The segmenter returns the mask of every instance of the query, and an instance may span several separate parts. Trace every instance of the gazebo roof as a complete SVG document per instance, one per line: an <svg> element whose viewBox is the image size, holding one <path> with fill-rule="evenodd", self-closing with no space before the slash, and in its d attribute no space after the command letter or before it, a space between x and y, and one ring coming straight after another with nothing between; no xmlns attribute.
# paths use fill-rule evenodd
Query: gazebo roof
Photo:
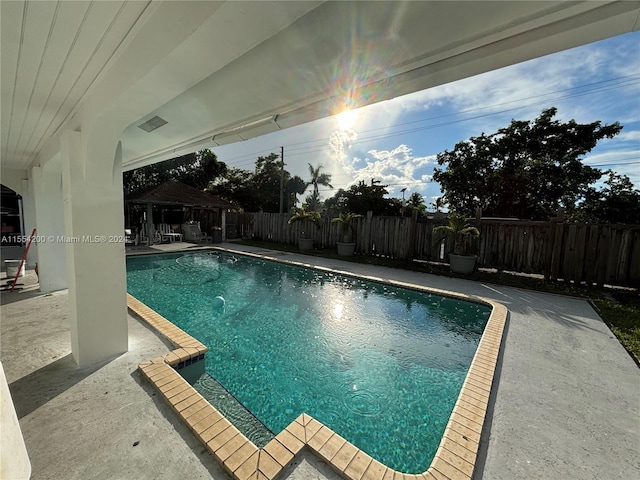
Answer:
<svg viewBox="0 0 640 480"><path fill-rule="evenodd" d="M174 179L171 179L157 186L133 195L126 200L128 203L166 205L179 205L195 207L226 208L234 208L233 204L216 196L199 190Z"/></svg>

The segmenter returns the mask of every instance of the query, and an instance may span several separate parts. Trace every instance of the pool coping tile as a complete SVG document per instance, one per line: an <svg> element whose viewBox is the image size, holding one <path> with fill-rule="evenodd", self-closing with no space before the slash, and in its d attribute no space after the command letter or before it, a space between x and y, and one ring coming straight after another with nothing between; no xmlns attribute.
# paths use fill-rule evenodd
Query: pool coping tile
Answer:
<svg viewBox="0 0 640 480"><path fill-rule="evenodd" d="M223 459L219 456L219 452L223 450L228 444L233 444L239 436L241 441L243 437L237 428L229 426L217 435L207 442L207 447L216 457L223 464ZM234 452L232 451L229 455Z"/></svg>
<svg viewBox="0 0 640 480"><path fill-rule="evenodd" d="M239 467L232 471L232 475L238 480L247 480L255 476L255 475L258 470L258 464L260 453L260 449L256 449L256 451L249 456Z"/></svg>
<svg viewBox="0 0 640 480"><path fill-rule="evenodd" d="M258 472L262 473L267 479L272 480L282 471L282 467L268 452L263 449L259 450L258 467Z"/></svg>
<svg viewBox="0 0 640 480"><path fill-rule="evenodd" d="M285 430L289 432L293 436L303 443L306 443L306 429L300 424L294 421L287 426Z"/></svg>
<svg viewBox="0 0 640 480"><path fill-rule="evenodd" d="M216 458L222 463L226 462L235 452L239 450L250 441L240 433L234 437L222 446L215 454Z"/></svg>
<svg viewBox="0 0 640 480"><path fill-rule="evenodd" d="M280 432L275 438L289 451L295 456L301 451L305 444L305 443L293 434L287 429Z"/></svg>
<svg viewBox="0 0 640 480"><path fill-rule="evenodd" d="M345 471L349 465L359 452L359 449L349 442L345 441L345 442L342 446L336 453L332 460L332 466L337 469L341 471Z"/></svg>
<svg viewBox="0 0 640 480"><path fill-rule="evenodd" d="M344 472L348 477L356 480L360 480L364 477L365 473L374 459L365 452L361 450L358 450L355 455L344 470Z"/></svg>
<svg viewBox="0 0 640 480"><path fill-rule="evenodd" d="M489 306L492 310L434 458L427 471L416 474L401 473L384 465L350 443L328 427L306 413L302 413L263 448L259 448L250 441L184 379L176 369L190 361L202 361L208 350L206 346L127 293L128 309L176 348L166 354L140 363L138 367L141 372L165 398L172 408L235 480L274 480L305 448L327 463L339 474L347 480L470 480L473 474L498 358L501 348L508 311L504 305L488 299L401 282L293 262L289 260L219 248L217 250L343 275L482 304Z"/></svg>
<svg viewBox="0 0 640 480"><path fill-rule="evenodd" d="M224 465L228 472L232 474L244 464L253 454L258 452L259 450L253 443L247 440L239 449L234 452L225 460ZM257 462L256 467L257 469Z"/></svg>
<svg viewBox="0 0 640 480"><path fill-rule="evenodd" d="M200 433L199 436L204 443L208 445L210 441L225 431L230 428L231 424L222 416L218 421L214 422L210 427Z"/></svg>
<svg viewBox="0 0 640 480"><path fill-rule="evenodd" d="M333 465L333 459L337 454L339 450L343 447L346 442L346 440L335 432L333 432L332 436L328 439L320 449L318 453L322 458ZM339 471L343 470L336 465L336 466Z"/></svg>
<svg viewBox="0 0 640 480"><path fill-rule="evenodd" d="M384 477L388 469L384 464L373 458L372 461L367 468L364 473L360 480L382 480Z"/></svg>

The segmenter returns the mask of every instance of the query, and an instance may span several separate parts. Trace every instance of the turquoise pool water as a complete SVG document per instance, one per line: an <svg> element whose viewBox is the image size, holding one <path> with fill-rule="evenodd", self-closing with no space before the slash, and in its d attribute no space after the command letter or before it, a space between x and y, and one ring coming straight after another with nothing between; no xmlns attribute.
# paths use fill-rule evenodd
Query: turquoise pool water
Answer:
<svg viewBox="0 0 640 480"><path fill-rule="evenodd" d="M130 293L207 346L206 371L228 390L274 433L281 431L302 412L308 413L387 466L409 473L423 472L429 467L438 446L490 313L490 307L430 294L242 256L218 255L205 253L127 257L127 288ZM218 295L225 299L224 307L219 306Z"/></svg>

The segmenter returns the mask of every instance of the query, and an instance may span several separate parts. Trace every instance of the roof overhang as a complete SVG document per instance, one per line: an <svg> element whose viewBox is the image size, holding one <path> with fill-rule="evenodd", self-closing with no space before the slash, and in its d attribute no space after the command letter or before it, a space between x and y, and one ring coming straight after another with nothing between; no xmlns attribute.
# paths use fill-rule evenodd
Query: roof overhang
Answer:
<svg viewBox="0 0 640 480"><path fill-rule="evenodd" d="M45 162L59 150L59 134L68 128L94 134L107 125L121 130L122 156L125 171L208 147L236 142L331 115L343 109L366 105L638 29L639 1L507 1L257 2L32 2L1 2L2 38L2 141L1 145L2 167L25 169ZM145 132L139 126L158 116L162 124Z"/></svg>

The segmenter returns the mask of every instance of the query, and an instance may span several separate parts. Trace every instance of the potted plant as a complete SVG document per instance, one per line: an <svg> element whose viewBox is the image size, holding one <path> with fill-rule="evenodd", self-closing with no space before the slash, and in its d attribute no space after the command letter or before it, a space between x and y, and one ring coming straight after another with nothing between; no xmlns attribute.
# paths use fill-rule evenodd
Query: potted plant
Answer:
<svg viewBox="0 0 640 480"><path fill-rule="evenodd" d="M471 254L470 247L470 239L479 237L479 230L475 227L467 223L465 217L454 213L449 216L449 225L443 225L434 227L433 232L438 234L435 239L435 243L439 243L446 236L453 237L454 243L453 253L450 253L450 271L457 273L470 273L474 270L476 259L476 255Z"/></svg>
<svg viewBox="0 0 640 480"><path fill-rule="evenodd" d="M356 243L352 239L352 235L354 232L352 221L363 216L361 215L348 212L346 213L340 213L338 217L332 219L332 223L340 223L341 225L343 240L342 242L337 242L338 255L343 256L350 256L354 254Z"/></svg>
<svg viewBox="0 0 640 480"><path fill-rule="evenodd" d="M320 213L316 211L303 208L296 208L294 214L289 219L287 224L291 225L298 222L304 222L302 221L311 222L318 230L320 227ZM313 248L313 237L307 237L304 231L301 231L298 240L299 250L309 250Z"/></svg>

